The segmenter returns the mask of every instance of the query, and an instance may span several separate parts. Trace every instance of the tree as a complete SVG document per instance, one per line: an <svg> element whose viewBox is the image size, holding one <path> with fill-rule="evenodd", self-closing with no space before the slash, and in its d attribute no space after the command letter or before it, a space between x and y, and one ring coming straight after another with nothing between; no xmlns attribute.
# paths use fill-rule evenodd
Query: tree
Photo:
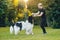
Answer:
<svg viewBox="0 0 60 40"><path fill-rule="evenodd" d="M50 14L49 19L51 23L53 28L60 28L60 20L59 22L60 18L59 19L60 15L59 17L60 13L60 1L58 0L54 0L54 2L48 6L49 8L48 7L49 11L49 15L48 13L49 16Z"/></svg>
<svg viewBox="0 0 60 40"><path fill-rule="evenodd" d="M1 0L0 3L0 26L6 26L5 22L7 11L7 5L6 5L4 0ZM5 15L5 13L6 13L6 14Z"/></svg>

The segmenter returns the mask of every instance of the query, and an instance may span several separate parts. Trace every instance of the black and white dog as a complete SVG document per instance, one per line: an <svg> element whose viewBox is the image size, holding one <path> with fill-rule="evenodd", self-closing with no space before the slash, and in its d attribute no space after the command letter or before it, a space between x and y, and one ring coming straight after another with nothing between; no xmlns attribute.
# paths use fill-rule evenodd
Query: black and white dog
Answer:
<svg viewBox="0 0 60 40"><path fill-rule="evenodd" d="M26 33L27 35L32 34L33 36L33 31L32 33L33 28L33 24L32 19L33 19L31 15L28 19L29 20L24 21L26 22L23 21L17 22L13 25L10 26L10 32L12 35L13 31L15 35L17 35L19 31L24 30L26 30Z"/></svg>

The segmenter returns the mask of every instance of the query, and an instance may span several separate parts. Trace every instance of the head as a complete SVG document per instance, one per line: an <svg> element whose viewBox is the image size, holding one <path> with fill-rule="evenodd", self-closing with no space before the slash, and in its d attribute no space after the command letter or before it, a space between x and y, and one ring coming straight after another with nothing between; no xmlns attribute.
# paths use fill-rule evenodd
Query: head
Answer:
<svg viewBox="0 0 60 40"><path fill-rule="evenodd" d="M38 8L40 9L44 8L43 7L42 3L38 3Z"/></svg>

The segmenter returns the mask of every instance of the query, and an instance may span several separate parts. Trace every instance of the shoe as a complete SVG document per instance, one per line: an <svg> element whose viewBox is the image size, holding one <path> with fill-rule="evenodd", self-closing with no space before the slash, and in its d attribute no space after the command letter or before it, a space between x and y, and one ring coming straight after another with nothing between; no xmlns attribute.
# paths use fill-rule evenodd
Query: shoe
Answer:
<svg viewBox="0 0 60 40"><path fill-rule="evenodd" d="M42 34L47 34L47 32L46 32Z"/></svg>

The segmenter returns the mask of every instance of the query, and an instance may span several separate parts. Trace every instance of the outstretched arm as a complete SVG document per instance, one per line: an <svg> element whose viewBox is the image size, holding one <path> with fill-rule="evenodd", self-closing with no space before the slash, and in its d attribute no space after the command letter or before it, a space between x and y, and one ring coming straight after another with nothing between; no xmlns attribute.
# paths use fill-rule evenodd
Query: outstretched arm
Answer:
<svg viewBox="0 0 60 40"><path fill-rule="evenodd" d="M42 16L43 14L43 12L41 12L41 13L36 16Z"/></svg>
<svg viewBox="0 0 60 40"><path fill-rule="evenodd" d="M39 11L36 13L32 13L33 16L35 16L39 15L40 12Z"/></svg>

